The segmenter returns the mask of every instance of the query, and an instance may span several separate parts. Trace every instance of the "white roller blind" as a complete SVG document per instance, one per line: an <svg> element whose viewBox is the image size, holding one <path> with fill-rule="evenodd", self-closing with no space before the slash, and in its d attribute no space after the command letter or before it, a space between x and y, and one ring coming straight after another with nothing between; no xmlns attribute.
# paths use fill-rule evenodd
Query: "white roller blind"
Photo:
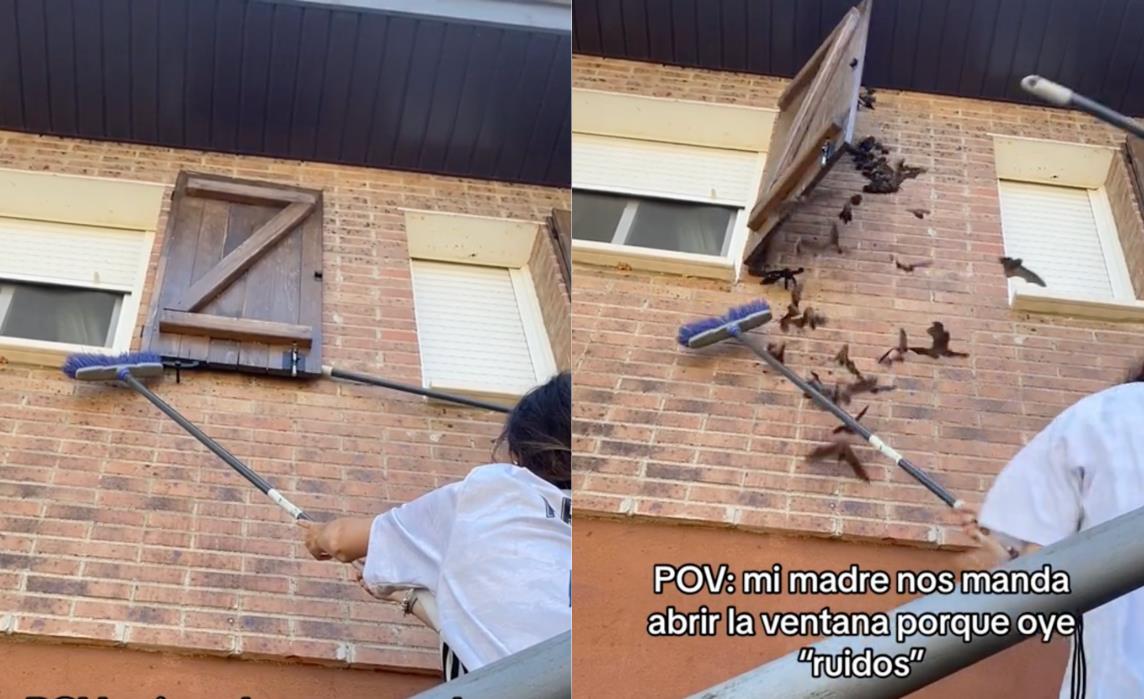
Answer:
<svg viewBox="0 0 1144 699"><path fill-rule="evenodd" d="M572 181L575 189L598 190L745 207L754 195L752 190L761 157L758 153L584 134L573 134Z"/></svg>
<svg viewBox="0 0 1144 699"><path fill-rule="evenodd" d="M120 229L100 228L18 219L0 218L0 278L49 282L98 288L116 288L131 290L136 284L147 240L143 232Z"/></svg>
<svg viewBox="0 0 1144 699"><path fill-rule="evenodd" d="M494 392L522 393L536 385L538 377L529 348L528 339L510 270L503 268L413 260L412 271L415 310L424 377L430 385L454 386Z"/></svg>
<svg viewBox="0 0 1144 699"><path fill-rule="evenodd" d="M1089 190L1085 189L1003 180L999 183L1004 243L1007 256L1022 259L1025 265L1042 277L1052 294L1087 299L1114 299L1117 294L1105 248L1102 242Z"/></svg>

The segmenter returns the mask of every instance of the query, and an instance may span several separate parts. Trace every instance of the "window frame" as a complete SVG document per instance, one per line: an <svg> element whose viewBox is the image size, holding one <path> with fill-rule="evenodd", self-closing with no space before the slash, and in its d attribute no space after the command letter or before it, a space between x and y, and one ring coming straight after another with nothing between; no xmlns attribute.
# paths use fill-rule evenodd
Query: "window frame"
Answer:
<svg viewBox="0 0 1144 699"><path fill-rule="evenodd" d="M611 241L588 241L625 248L641 247L655 251L673 252L678 254L726 258L733 246L735 233L739 228L742 210L729 204L703 202L688 198L667 198L633 194L602 187L598 188L573 190L588 193L599 193L620 196L629 199L619 219ZM714 206L736 212L729 219L724 233L721 252L716 255L631 245L627 243L640 204L648 200L660 200L680 204L690 204Z"/></svg>
<svg viewBox="0 0 1144 699"><path fill-rule="evenodd" d="M508 273L535 377L533 385L538 385L557 373L555 353L549 340L535 283L529 265L533 247L544 223L538 222L411 209L403 209L410 265L411 293L415 323L417 312L416 288L412 285L415 261L500 268ZM422 339L417 332L421 382L424 388L512 406L524 393L493 384L469 385L436 379L426 374ZM468 234L458 236L457 226Z"/></svg>
<svg viewBox="0 0 1144 699"><path fill-rule="evenodd" d="M110 341L107 346L100 346L0 336L0 355L14 362L36 365L57 365L67 356L74 353L120 354L130 350L141 321L142 299L148 280L148 273L166 186L158 183L0 168L0 219L25 229L48 230L65 226L95 236L111 231L128 231L140 237L133 275L133 284L83 283L31 274L2 274L0 281L50 285L122 293L115 318L109 331ZM68 206L60 206L59 201L68 201Z"/></svg>
<svg viewBox="0 0 1144 699"><path fill-rule="evenodd" d="M1115 166L1117 151L1110 147L990 133L993 139L999 212L1004 206L1000 183L1009 181L1087 190L1113 298L1103 299L1056 293L1049 289L1008 279L1007 286L1010 306L1017 311L1096 318L1106 320L1138 321L1144 318L1144 302L1136 297L1118 229L1106 189L1109 169ZM1004 253L1009 255L1002 213L999 222Z"/></svg>
<svg viewBox="0 0 1144 699"><path fill-rule="evenodd" d="M573 155L575 159L575 135L604 136L635 141L654 141L668 146L697 147L748 153L755 157L751 180L745 190L748 194L741 204L697 199L629 184L625 185L579 187L573 182L573 200L576 191L597 192L631 197L722 206L736 209L721 256L623 245L614 242L588 241L571 237L573 262L605 266L625 265L636 269L734 281L738 281L742 271L741 259L751 233L747 225L754 195L759 189L767 163L767 149L778 110L731 104L703 102L573 88Z"/></svg>

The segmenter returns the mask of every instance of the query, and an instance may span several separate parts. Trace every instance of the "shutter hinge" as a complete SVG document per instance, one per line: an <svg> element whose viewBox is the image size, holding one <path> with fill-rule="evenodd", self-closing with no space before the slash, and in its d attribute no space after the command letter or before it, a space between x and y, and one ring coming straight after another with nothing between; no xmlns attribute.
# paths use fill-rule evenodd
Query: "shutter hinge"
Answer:
<svg viewBox="0 0 1144 699"><path fill-rule="evenodd" d="M284 363L289 366L291 377L296 378L300 367L304 370L304 357L300 355L296 344L293 344L290 351L284 353Z"/></svg>

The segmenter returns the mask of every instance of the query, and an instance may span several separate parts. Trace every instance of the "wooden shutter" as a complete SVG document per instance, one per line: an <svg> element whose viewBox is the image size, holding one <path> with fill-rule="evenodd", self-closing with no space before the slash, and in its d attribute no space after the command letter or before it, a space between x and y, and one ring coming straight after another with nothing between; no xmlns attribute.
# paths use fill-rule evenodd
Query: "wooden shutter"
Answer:
<svg viewBox="0 0 1144 699"><path fill-rule="evenodd" d="M570 298L571 290L571 211L564 209L554 209L549 222L549 234L557 258L564 284L566 293Z"/></svg>
<svg viewBox="0 0 1144 699"><path fill-rule="evenodd" d="M796 198L809 192L830 169L852 140L871 12L871 0L864 0L858 6L850 9L825 41L802 68L780 96L778 104L780 112L774 126L759 194L749 216L749 225L754 233L747 248L746 263L759 266L765 256L770 234L791 212Z"/></svg>
<svg viewBox="0 0 1144 699"><path fill-rule="evenodd" d="M321 191L193 173L180 173L174 192L155 297L144 339L144 347L167 358L199 363L214 368L284 375L317 375L321 372L322 240L322 200Z"/></svg>
<svg viewBox="0 0 1144 699"><path fill-rule="evenodd" d="M1144 139L1128 135L1125 145L1130 172L1138 201L1144 207Z"/></svg>
<svg viewBox="0 0 1144 699"><path fill-rule="evenodd" d="M1094 193L1088 189L1002 180L999 185L1005 255L1020 259L1043 278L1049 292L1064 297L1097 300L1111 300L1120 296L1125 285L1118 283L1114 266L1123 263L1115 257L1123 253L1107 249L1099 231L1098 217L1092 202ZM1009 283L1027 285L1020 280Z"/></svg>

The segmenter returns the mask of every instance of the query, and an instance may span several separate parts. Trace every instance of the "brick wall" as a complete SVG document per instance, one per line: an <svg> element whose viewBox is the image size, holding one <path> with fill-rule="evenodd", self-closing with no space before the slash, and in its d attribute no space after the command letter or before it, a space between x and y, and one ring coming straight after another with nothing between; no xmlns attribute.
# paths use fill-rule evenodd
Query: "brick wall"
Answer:
<svg viewBox="0 0 1144 699"><path fill-rule="evenodd" d="M1144 224L1135 186L1132 181L1133 174L1123 149L1114 158L1109 171L1105 186L1130 275L1137 298L1144 298Z"/></svg>
<svg viewBox="0 0 1144 699"><path fill-rule="evenodd" d="M842 376L831 358L845 342L860 369L899 389L854 400L852 412L871 406L864 423L966 500L978 502L1005 461L1062 409L1082 396L1121 379L1134 358L1144 353L1144 326L1019 313L1008 308L1006 282L996 258L1004 253L990 132L1105 145L1118 145L1123 136L1080 114L1042 108L889 91L879 92L876 111L861 111L855 137L873 134L910 163L930 170L892 195L867 195L841 234L846 253L794 253L795 239L824 240L844 201L866 183L845 158L821 184L820 194L787 221L769 266L806 267L803 301L829 316L828 327L783 336L775 322L763 329L769 340L785 340L787 363L804 375L816 369L828 383ZM857 539L887 539L929 545L965 545L964 536L948 526L939 500L865 448L858 450L874 480L868 485L848 475L845 465L804 463L803 455L825 438L836 423L748 353L732 345L684 352L674 342L678 325L763 296L781 313L788 294L745 275L739 284L578 264L575 269L573 320L578 512L609 516L627 515ZM782 80L575 56L574 83L577 87L773 107ZM914 356L888 370L875 362L903 327L917 344L928 344L927 326L940 319L970 358L936 360ZM895 269L894 256L909 262L930 260L934 266L909 273ZM914 206L933 210L923 221L905 211Z"/></svg>
<svg viewBox="0 0 1144 699"><path fill-rule="evenodd" d="M529 269L535 279L546 279L552 282L543 284L535 283L537 296L558 369L565 370L570 367L571 301L560 268L560 263L547 230L543 230L534 245L529 262Z"/></svg>
<svg viewBox="0 0 1144 699"><path fill-rule="evenodd" d="M388 605L371 599L351 582L346 568L309 559L296 529L275 506L139 396L113 387L77 384L63 378L55 368L0 363L0 632L245 656L295 657L322 662L424 669L437 667L436 636ZM326 362L419 384L419 362L402 207L543 221L554 207L568 207L567 191L394 172L0 133L0 167L173 183L180 168L321 188L325 191L324 326ZM326 381L308 383L214 372L183 373L181 383L168 376L156 390L300 505L321 518L338 514L375 514L464 475L472 466L486 462L501 418L480 411L432 406L405 394ZM155 275L165 221L160 221L148 279ZM538 286L561 284L535 273Z"/></svg>

